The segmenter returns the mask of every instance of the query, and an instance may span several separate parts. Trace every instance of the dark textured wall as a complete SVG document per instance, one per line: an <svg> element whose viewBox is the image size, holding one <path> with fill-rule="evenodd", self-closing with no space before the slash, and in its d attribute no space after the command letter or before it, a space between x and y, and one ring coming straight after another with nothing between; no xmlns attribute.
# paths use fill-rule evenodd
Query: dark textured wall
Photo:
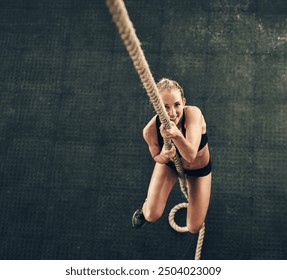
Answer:
<svg viewBox="0 0 287 280"><path fill-rule="evenodd" d="M177 184L173 191L163 217L156 223L136 232L131 227L131 217L134 210L144 201L153 163L142 137L142 128L153 115L153 110L103 1L87 0L74 0L8 1L0 0L0 255L0 259L192 259L196 240L189 233L181 234L174 232L168 225L167 216L171 207L184 200ZM283 0L176 1L172 0L150 1L136 1L128 0L126 4L155 79L165 76L175 79L184 87L188 103L201 107L206 119L214 168L212 197L206 224L206 236L202 255L202 259L287 259L287 253L286 125L287 113L286 97L287 75L287 2Z"/></svg>

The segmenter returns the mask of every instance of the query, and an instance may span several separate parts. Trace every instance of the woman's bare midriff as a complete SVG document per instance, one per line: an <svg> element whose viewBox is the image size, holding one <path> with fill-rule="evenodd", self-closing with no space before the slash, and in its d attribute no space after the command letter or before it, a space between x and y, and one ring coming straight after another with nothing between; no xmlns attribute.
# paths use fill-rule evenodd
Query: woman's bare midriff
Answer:
<svg viewBox="0 0 287 280"><path fill-rule="evenodd" d="M199 169L205 167L208 163L210 159L209 149L208 148L208 144L206 144L206 145L203 149L198 152L196 157L194 161L191 163L187 162L185 159L181 158L182 164L184 169L193 170Z"/></svg>

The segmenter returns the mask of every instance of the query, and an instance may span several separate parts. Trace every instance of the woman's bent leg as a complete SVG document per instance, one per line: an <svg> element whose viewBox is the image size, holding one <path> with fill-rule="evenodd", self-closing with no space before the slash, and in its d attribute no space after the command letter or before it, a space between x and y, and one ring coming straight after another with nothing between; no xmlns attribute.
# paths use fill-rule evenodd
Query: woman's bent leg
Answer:
<svg viewBox="0 0 287 280"><path fill-rule="evenodd" d="M177 175L175 171L166 165L157 163L156 162L150 182L148 190L147 198L143 206L143 214L145 218L148 222L153 222L160 218L164 210L169 194L177 180Z"/></svg>
<svg viewBox="0 0 287 280"><path fill-rule="evenodd" d="M188 192L189 200L187 211L187 226L188 230L192 233L196 233L199 231L205 220L207 212L209 205L211 189L211 179L212 175L211 173L206 176L202 177L187 177Z"/></svg>

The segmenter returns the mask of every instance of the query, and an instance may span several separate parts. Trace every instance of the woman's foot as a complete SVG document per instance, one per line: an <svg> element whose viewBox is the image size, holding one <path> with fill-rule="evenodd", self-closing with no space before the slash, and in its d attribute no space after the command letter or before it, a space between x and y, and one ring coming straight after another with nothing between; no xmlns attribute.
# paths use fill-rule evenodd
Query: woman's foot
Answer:
<svg viewBox="0 0 287 280"><path fill-rule="evenodd" d="M133 228L136 228L137 229L142 227L148 223L148 222L145 218L143 214L142 207L141 209L137 209L134 213L132 217L132 224Z"/></svg>

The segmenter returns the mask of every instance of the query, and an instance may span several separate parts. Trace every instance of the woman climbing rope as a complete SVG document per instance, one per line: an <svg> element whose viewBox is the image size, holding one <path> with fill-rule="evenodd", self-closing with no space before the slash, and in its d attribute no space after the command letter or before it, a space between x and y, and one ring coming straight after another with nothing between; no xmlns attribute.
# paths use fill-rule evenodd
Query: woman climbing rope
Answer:
<svg viewBox="0 0 287 280"><path fill-rule="evenodd" d="M211 188L211 164L206 131L206 125L205 120L199 108L195 106L186 106L183 89L176 81L164 78L157 83L157 87L169 118L171 122L171 129L165 129L161 124L158 115L154 116L146 126L143 131L143 137L148 145L151 156L156 161L150 182L146 199L143 205L140 209L136 210L132 218L132 224L134 228L140 228L150 222L154 222L160 218L164 210L169 195L178 177L173 159L177 150L181 158L182 164L186 178L188 193L187 220L187 228L192 233L197 233L204 223L209 204ZM164 144L164 139L171 139L174 145L170 150L166 150Z"/></svg>

